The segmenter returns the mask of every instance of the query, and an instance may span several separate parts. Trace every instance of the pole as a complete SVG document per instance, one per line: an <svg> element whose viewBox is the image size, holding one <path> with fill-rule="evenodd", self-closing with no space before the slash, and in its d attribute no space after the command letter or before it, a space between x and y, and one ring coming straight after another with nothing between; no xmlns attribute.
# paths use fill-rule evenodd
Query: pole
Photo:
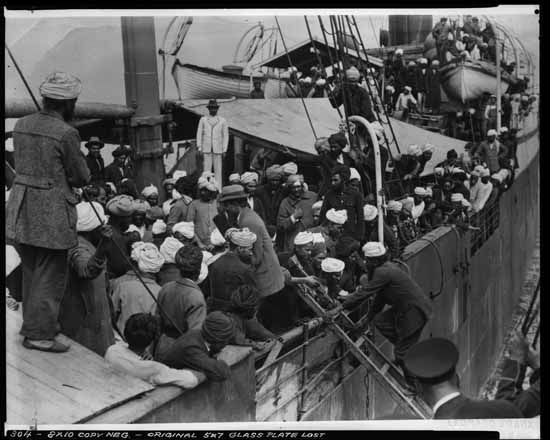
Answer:
<svg viewBox="0 0 550 440"><path fill-rule="evenodd" d="M128 107L135 109L135 116L130 120L129 129L129 137L135 162L136 176L136 183L139 190L148 185L152 184L160 188L165 177L165 172L163 160L162 127L163 119L160 112L159 85L157 67L157 57L154 22L154 17L139 17L121 17L126 101Z"/></svg>
<svg viewBox="0 0 550 440"><path fill-rule="evenodd" d="M497 76L496 74L497 86L496 94L497 100L496 106L497 114L496 129L498 134L500 133L501 123L501 64L501 46L496 28L494 26L495 32L495 36L496 44L495 42L496 50L496 66Z"/></svg>
<svg viewBox="0 0 550 440"><path fill-rule="evenodd" d="M6 43L5 47L13 63L23 82L35 105L38 111L42 110L30 87L27 81L13 55Z"/></svg>
<svg viewBox="0 0 550 440"><path fill-rule="evenodd" d="M382 179L381 160L380 149L377 137L370 123L362 116L353 115L348 118L351 122L361 123L367 130L371 138L374 150L376 185L377 206L378 214L378 234L379 242L384 243L383 214L382 206L383 202L382 195L383 194L382 187Z"/></svg>

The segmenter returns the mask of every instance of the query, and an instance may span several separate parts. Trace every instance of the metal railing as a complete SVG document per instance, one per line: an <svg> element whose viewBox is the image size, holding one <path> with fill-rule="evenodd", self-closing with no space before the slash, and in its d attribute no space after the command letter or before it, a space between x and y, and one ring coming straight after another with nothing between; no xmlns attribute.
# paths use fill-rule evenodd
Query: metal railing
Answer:
<svg viewBox="0 0 550 440"><path fill-rule="evenodd" d="M483 209L470 217L470 224L476 228L480 228L472 230L470 242L471 247L470 252L473 257L481 247L492 235L499 228L500 214L500 207L499 200L497 197L490 205L486 205Z"/></svg>

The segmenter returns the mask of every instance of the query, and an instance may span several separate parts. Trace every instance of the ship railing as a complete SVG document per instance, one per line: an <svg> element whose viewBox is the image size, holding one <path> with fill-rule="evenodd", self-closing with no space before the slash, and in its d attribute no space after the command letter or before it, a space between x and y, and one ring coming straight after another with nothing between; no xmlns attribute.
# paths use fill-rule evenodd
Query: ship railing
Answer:
<svg viewBox="0 0 550 440"><path fill-rule="evenodd" d="M482 246L493 234L498 229L500 217L500 205L497 197L490 205L486 205L482 210L474 214L470 218L470 223L474 228L470 236L470 247L471 256L475 255Z"/></svg>

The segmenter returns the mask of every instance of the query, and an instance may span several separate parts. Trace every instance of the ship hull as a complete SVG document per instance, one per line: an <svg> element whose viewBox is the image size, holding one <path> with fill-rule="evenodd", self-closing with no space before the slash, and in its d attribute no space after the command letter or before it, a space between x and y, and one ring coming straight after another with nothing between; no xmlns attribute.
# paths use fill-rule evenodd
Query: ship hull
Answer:
<svg viewBox="0 0 550 440"><path fill-rule="evenodd" d="M462 103L479 98L485 93L496 94L497 90L496 68L489 63L481 61L468 61L452 63L442 66L440 71L442 80L442 85L447 96ZM501 88L504 94L513 80L508 74L504 73L501 80Z"/></svg>
<svg viewBox="0 0 550 440"><path fill-rule="evenodd" d="M180 99L208 99L249 98L253 85L250 75L245 75L220 71L213 69L187 64L177 66L174 73L179 89L180 95ZM281 98L286 97L284 81L274 78L264 77L259 79L262 83L262 87L266 98Z"/></svg>

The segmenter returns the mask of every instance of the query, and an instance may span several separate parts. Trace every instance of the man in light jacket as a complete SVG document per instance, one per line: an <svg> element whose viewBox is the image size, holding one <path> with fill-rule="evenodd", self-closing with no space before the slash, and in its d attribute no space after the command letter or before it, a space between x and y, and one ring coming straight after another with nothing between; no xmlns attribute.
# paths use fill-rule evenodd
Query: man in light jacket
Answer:
<svg viewBox="0 0 550 440"><path fill-rule="evenodd" d="M228 148L229 136L227 121L224 118L217 115L219 105L215 99L211 99L207 106L210 114L201 118L197 129L196 140L198 151L203 153L204 158L203 171L211 172L213 166L216 181L220 190L222 181L222 159Z"/></svg>

